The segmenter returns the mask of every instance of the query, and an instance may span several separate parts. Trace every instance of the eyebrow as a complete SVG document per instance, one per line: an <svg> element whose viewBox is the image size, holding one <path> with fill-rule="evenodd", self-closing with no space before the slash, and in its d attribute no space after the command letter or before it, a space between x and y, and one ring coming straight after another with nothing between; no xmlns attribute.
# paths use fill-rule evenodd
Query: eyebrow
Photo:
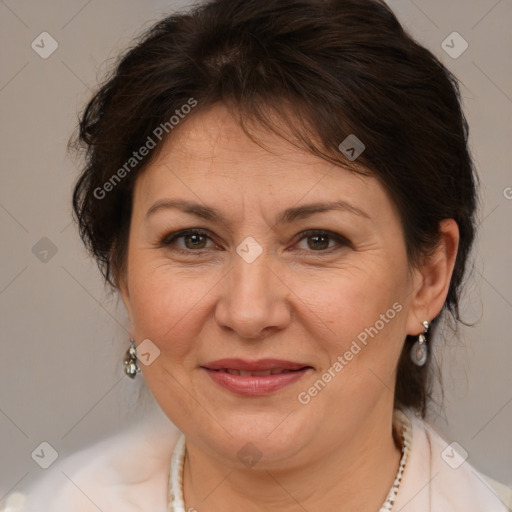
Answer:
<svg viewBox="0 0 512 512"><path fill-rule="evenodd" d="M321 203L313 203L289 208L280 213L276 220L276 224L284 224L308 217L314 214L335 210L342 210L369 219L371 218L366 212L342 200L337 201ZM211 221L218 221L227 225L228 220L220 211L212 207L202 205L191 201L162 199L157 201L150 207L146 213L146 219L158 211L170 209L178 209L186 213Z"/></svg>

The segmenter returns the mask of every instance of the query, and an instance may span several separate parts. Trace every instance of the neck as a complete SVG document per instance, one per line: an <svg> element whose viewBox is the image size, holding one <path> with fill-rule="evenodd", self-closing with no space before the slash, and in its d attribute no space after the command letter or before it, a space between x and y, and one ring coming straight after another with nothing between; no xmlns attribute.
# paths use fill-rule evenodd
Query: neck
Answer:
<svg viewBox="0 0 512 512"><path fill-rule="evenodd" d="M183 486L184 490L185 510L196 510L202 512L217 512L240 509L249 512L279 510L284 512L299 510L333 510L343 504L343 510L357 510L361 512L377 512L385 499L397 473L402 450L396 446L391 429L392 411L384 418L369 417L365 424L359 427L353 438L329 447L318 457L312 451L311 462L306 465L297 465L277 470L258 470L257 465L247 471L221 464L187 441L187 453L184 466Z"/></svg>

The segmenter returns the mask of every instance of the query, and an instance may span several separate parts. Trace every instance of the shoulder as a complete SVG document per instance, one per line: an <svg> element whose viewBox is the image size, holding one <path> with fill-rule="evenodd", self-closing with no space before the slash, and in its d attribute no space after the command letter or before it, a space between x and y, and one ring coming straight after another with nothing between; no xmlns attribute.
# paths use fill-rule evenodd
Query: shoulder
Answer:
<svg viewBox="0 0 512 512"><path fill-rule="evenodd" d="M396 502L397 508L405 512L435 510L439 512L479 512L484 510L488 512L507 512L508 509L502 498L498 496L485 477L474 468L467 460L467 454L464 449L455 443L448 443L425 421L416 416L414 412L407 410L403 413L411 421L412 430L411 449Z"/></svg>
<svg viewBox="0 0 512 512"><path fill-rule="evenodd" d="M4 507L0 506L0 510L11 512L67 512L71 510L78 512L121 510L128 511L143 510L166 511L169 465L173 449L181 433L166 419L166 424L160 419L153 418L128 428L116 435L107 438L75 453L57 462L45 471L44 475L24 493L15 493L7 498Z"/></svg>

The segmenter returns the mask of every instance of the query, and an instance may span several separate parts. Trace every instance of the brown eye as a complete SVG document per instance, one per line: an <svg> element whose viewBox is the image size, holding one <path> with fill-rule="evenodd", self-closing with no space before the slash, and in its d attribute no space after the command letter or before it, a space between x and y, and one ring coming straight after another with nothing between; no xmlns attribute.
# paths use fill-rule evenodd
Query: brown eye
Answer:
<svg viewBox="0 0 512 512"><path fill-rule="evenodd" d="M197 234L188 234L181 237L183 238L185 242L185 246L190 249L200 249L204 248L206 241L206 237L203 236L205 235Z"/></svg>
<svg viewBox="0 0 512 512"><path fill-rule="evenodd" d="M323 235L314 235L307 237L308 243L309 248L314 249L320 249L320 250L329 248L329 243L330 239L329 235L321 234Z"/></svg>
<svg viewBox="0 0 512 512"><path fill-rule="evenodd" d="M312 230L301 233L302 236L299 241L307 240L307 250L315 252L330 252L331 249L337 249L336 245L341 246L349 246L350 244L347 239L338 234L323 230Z"/></svg>
<svg viewBox="0 0 512 512"><path fill-rule="evenodd" d="M170 234L163 238L159 245L162 247L169 247L176 246L176 250L183 252L202 250L209 248L206 247L207 241L211 239L205 231L196 229L191 229ZM177 243L177 241L183 239L183 243Z"/></svg>

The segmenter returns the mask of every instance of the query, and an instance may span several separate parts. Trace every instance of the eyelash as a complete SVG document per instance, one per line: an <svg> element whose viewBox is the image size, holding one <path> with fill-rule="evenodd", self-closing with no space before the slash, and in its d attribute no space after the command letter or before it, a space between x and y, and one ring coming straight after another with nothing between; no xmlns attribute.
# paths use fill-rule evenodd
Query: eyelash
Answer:
<svg viewBox="0 0 512 512"><path fill-rule="evenodd" d="M305 251L307 252L328 254L343 247L351 247L351 243L344 237L336 233L325 230L315 229L302 232L297 236L301 236L297 241L297 243L309 237L320 235L328 236L331 240L335 240L339 245L338 247L333 247L323 250L313 251L315 250ZM163 248L169 248L177 239L192 235L197 235L204 236L213 241L206 230L194 228L196 229L188 229L169 234L162 238L158 245ZM207 250L206 248L196 250L175 248L172 250L174 250L183 254L200 253Z"/></svg>

